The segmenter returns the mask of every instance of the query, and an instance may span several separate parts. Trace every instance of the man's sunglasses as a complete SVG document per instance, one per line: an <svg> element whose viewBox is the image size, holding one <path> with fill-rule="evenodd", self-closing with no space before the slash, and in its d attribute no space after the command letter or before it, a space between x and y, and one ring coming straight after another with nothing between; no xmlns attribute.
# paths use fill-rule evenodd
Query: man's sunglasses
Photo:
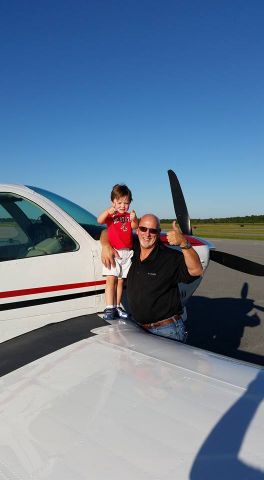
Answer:
<svg viewBox="0 0 264 480"><path fill-rule="evenodd" d="M149 228L142 226L140 226L138 227L140 231L145 233L145 232L149 231L150 234L157 235L159 232L160 234L160 229L153 228Z"/></svg>

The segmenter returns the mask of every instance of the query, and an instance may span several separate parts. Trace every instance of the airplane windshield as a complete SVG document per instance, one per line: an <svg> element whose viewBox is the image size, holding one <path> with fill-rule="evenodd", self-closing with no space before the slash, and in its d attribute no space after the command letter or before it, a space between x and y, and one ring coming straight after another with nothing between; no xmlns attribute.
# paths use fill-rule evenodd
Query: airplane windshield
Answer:
<svg viewBox="0 0 264 480"><path fill-rule="evenodd" d="M68 214L88 232L93 238L97 240L100 238L100 234L103 228L97 221L96 217L88 211L71 201L61 196L54 193L38 187L32 186L27 187L31 189L45 197L50 200L62 209Z"/></svg>

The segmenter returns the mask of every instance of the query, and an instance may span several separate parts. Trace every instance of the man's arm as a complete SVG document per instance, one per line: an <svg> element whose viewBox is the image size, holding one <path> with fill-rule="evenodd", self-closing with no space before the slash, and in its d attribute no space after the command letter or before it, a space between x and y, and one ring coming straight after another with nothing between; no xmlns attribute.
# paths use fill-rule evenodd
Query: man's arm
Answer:
<svg viewBox="0 0 264 480"><path fill-rule="evenodd" d="M189 273L192 276L201 276L203 272L202 264L198 255L196 251L192 247L188 249L181 249L184 256L185 263ZM186 242L185 238L174 221L172 226L173 230L167 232L167 236L168 242L171 245L184 246Z"/></svg>
<svg viewBox="0 0 264 480"><path fill-rule="evenodd" d="M118 252L111 246L109 241L108 234L107 230L103 230L101 233L100 240L102 248L101 257L102 262L107 268L111 268L111 266L115 267L115 258L119 258Z"/></svg>

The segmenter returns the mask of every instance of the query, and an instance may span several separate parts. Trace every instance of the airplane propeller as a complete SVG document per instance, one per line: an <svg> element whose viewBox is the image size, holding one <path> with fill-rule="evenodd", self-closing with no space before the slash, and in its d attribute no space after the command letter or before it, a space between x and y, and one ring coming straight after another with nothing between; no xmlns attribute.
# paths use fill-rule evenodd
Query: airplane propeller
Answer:
<svg viewBox="0 0 264 480"><path fill-rule="evenodd" d="M210 250L210 259L220 264L232 269L248 274L258 276L264 276L264 265L228 253L215 250ZM168 173L170 184L174 207L177 220L183 234L188 235L192 235L192 231L190 219L185 201L180 184L176 175L173 170L168 170Z"/></svg>
<svg viewBox="0 0 264 480"><path fill-rule="evenodd" d="M178 223L183 234L192 235L192 230L191 226L190 219L185 201L182 190L180 184L176 175L173 170L168 170L168 174L170 183L174 207L175 212Z"/></svg>

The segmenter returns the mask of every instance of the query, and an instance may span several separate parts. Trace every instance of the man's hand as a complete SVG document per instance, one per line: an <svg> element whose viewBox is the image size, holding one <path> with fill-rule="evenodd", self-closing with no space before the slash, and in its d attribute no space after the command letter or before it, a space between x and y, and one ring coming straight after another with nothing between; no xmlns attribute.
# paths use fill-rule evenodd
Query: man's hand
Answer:
<svg viewBox="0 0 264 480"><path fill-rule="evenodd" d="M120 257L117 251L110 245L105 245L103 246L102 247L101 258L102 262L107 268L111 268L111 266L115 267L116 264L115 259Z"/></svg>
<svg viewBox="0 0 264 480"><path fill-rule="evenodd" d="M101 256L102 263L108 268L111 268L111 266L115 267L116 263L114 258L120 258L119 254L118 253L110 244L107 231L106 229L101 232L100 240L102 249Z"/></svg>
<svg viewBox="0 0 264 480"><path fill-rule="evenodd" d="M196 251L192 248L182 250L183 255L186 266L190 275L193 276L201 276L203 272L202 264L198 255ZM172 225L173 230L167 232L167 236L168 242L171 245L183 246L187 242L184 236L181 232L175 221L174 221Z"/></svg>
<svg viewBox="0 0 264 480"><path fill-rule="evenodd" d="M172 245L177 245L184 244L185 242L185 238L181 232L175 221L173 221L172 226L173 230L168 231L167 234L167 239L169 244Z"/></svg>

